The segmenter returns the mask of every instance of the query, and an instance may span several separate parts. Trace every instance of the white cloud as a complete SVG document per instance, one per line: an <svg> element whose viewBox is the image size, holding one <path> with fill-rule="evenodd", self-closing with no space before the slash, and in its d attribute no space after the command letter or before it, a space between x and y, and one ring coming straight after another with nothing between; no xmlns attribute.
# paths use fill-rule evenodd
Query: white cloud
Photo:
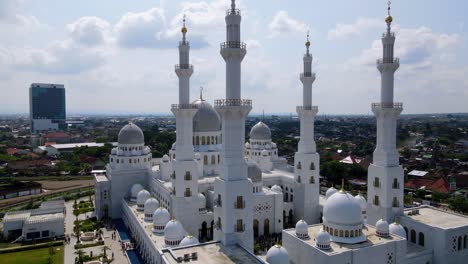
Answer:
<svg viewBox="0 0 468 264"><path fill-rule="evenodd" d="M21 9L21 5L22 1L18 0L2 0L0 3L0 25L2 24L18 26L31 27L39 26L40 24L36 17L24 13Z"/></svg>
<svg viewBox="0 0 468 264"><path fill-rule="evenodd" d="M268 26L269 27L270 37L275 37L281 35L289 34L297 32L303 33L307 31L307 25L297 20L290 17L286 11L282 10L276 13L272 19Z"/></svg>
<svg viewBox="0 0 468 264"><path fill-rule="evenodd" d="M66 26L70 32L72 39L77 42L87 46L94 46L103 44L109 41L110 35L110 24L106 20L96 17L81 17L76 21Z"/></svg>
<svg viewBox="0 0 468 264"><path fill-rule="evenodd" d="M359 35L368 30L375 28L379 28L379 27L383 28L385 24L380 20L372 18L368 18L358 17L356 21L352 24L337 24L335 28L328 31L327 35L328 39L340 39L355 35Z"/></svg>

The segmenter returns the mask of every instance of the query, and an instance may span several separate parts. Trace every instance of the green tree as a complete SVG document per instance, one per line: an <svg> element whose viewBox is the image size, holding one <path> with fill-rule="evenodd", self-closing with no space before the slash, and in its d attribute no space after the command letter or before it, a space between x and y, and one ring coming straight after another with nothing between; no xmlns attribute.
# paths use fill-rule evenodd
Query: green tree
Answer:
<svg viewBox="0 0 468 264"><path fill-rule="evenodd" d="M327 178L327 180L335 184L341 182L341 181L344 177L346 172L346 169L344 164L337 161L330 161L322 164L321 165L320 171L322 175L323 176Z"/></svg>

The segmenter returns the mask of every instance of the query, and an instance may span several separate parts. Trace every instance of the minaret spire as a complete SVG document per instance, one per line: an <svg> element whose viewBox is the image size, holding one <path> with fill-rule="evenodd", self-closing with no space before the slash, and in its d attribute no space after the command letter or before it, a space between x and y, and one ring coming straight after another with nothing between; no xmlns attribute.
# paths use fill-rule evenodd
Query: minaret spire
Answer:
<svg viewBox="0 0 468 264"><path fill-rule="evenodd" d="M186 24L186 16L184 13L183 20L183 26L181 30L183 36L182 41L182 43L186 43L186 35L187 31Z"/></svg>
<svg viewBox="0 0 468 264"><path fill-rule="evenodd" d="M399 154L396 148L396 134L397 120L403 109L402 103L394 103L394 75L399 67L399 59L394 57L395 34L391 30L391 24L394 18L390 15L391 7L391 1L388 1L387 11L388 15L385 20L387 26L386 31L382 37L383 53L382 58L377 60L377 68L381 74L380 103L372 103L372 110L377 120L377 138L376 147L373 154L373 163L369 166L368 173L368 220L370 224L375 224L376 220L383 219L389 222L396 216L403 213L403 187L404 181L403 174L403 170L399 163Z"/></svg>

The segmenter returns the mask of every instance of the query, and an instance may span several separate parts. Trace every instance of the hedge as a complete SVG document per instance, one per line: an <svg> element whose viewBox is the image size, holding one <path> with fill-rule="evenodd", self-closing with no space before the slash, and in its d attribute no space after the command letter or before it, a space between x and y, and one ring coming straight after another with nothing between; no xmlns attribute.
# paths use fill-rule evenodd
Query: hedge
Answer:
<svg viewBox="0 0 468 264"><path fill-rule="evenodd" d="M76 249L80 249L89 247L100 246L104 245L104 241L99 241L94 243L88 244L78 244L73 247Z"/></svg>
<svg viewBox="0 0 468 264"><path fill-rule="evenodd" d="M53 242L43 243L30 245L15 247L0 249L0 254L16 252L34 249L45 248L56 246L61 246L63 245L63 241L55 241Z"/></svg>

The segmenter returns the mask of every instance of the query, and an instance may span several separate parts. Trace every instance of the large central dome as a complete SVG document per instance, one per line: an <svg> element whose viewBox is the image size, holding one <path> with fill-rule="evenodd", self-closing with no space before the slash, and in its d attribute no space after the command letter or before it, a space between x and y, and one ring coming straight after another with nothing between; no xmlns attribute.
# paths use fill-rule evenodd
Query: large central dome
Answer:
<svg viewBox="0 0 468 264"><path fill-rule="evenodd" d="M221 130L221 121L220 117L214 108L206 101L202 99L198 99L191 104L197 105L198 110L193 119L193 132L216 132Z"/></svg>
<svg viewBox="0 0 468 264"><path fill-rule="evenodd" d="M129 144L133 145L138 144L144 144L144 135L142 131L137 125L130 122L130 123L124 126L120 131L118 135L118 143L121 144Z"/></svg>
<svg viewBox="0 0 468 264"><path fill-rule="evenodd" d="M271 131L269 127L264 123L261 121L254 126L252 128L250 132L250 139L257 140L271 140Z"/></svg>

